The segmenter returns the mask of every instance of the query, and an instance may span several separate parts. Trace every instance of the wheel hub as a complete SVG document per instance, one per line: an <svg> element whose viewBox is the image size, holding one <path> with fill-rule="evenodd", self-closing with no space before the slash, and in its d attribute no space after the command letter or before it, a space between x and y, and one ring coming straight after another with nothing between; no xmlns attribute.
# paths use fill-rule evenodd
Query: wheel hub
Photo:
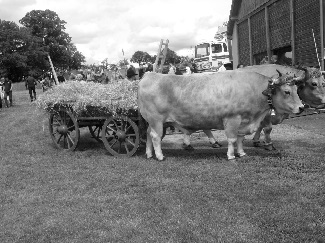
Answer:
<svg viewBox="0 0 325 243"><path fill-rule="evenodd" d="M65 135L68 133L68 129L67 125L60 125L57 130L60 134Z"/></svg>
<svg viewBox="0 0 325 243"><path fill-rule="evenodd" d="M116 138L121 142L125 140L126 138L126 133L124 131L120 130L119 129L116 133Z"/></svg>

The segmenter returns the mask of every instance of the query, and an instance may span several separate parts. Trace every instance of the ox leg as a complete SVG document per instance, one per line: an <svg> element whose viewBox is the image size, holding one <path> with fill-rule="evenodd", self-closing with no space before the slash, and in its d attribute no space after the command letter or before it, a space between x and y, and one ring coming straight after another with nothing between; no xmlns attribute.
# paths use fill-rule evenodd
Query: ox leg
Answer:
<svg viewBox="0 0 325 243"><path fill-rule="evenodd" d="M150 134L151 130L151 126L149 124L147 131L147 135L146 150L146 155L148 159L153 157L153 145L152 138Z"/></svg>
<svg viewBox="0 0 325 243"><path fill-rule="evenodd" d="M254 147L261 147L260 136L263 129L264 128L260 125L254 135L253 139L253 143Z"/></svg>
<svg viewBox="0 0 325 243"><path fill-rule="evenodd" d="M151 128L150 135L152 139L153 146L154 148L155 154L158 160L160 160L160 161L164 159L161 148L161 139L163 132L163 124L156 123L156 124Z"/></svg>
<svg viewBox="0 0 325 243"><path fill-rule="evenodd" d="M228 160L232 160L235 159L235 153L234 155L235 148L235 144L237 140L237 138L229 138L227 139L228 141L228 147L227 156Z"/></svg>
<svg viewBox="0 0 325 243"><path fill-rule="evenodd" d="M208 137L209 141L212 146L212 148L220 148L221 146L221 144L217 142L212 133L211 130L203 130L203 131Z"/></svg>
<svg viewBox="0 0 325 243"><path fill-rule="evenodd" d="M244 135L238 135L237 142L237 152L240 158L241 157L242 157L246 155L245 151L244 153L243 145Z"/></svg>
<svg viewBox="0 0 325 243"><path fill-rule="evenodd" d="M182 144L183 149L191 151L195 149L191 146L190 141L190 134L184 133L183 138L183 146Z"/></svg>
<svg viewBox="0 0 325 243"><path fill-rule="evenodd" d="M227 154L228 160L232 160L235 159L235 155L234 152L235 148L235 144L237 141L238 134L238 130L240 126L241 122L241 117L239 116L229 119L227 119L224 121L225 133L227 137L228 143L228 149Z"/></svg>
<svg viewBox="0 0 325 243"><path fill-rule="evenodd" d="M265 149L270 151L272 150L276 150L274 146L273 145L270 134L271 134L272 128L272 126L268 126L263 129L265 136L265 142L264 147Z"/></svg>

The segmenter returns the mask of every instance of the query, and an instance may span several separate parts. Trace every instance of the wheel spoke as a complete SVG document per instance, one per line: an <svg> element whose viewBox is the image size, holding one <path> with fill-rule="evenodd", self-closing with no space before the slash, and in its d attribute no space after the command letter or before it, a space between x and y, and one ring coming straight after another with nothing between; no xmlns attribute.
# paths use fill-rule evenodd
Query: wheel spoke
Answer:
<svg viewBox="0 0 325 243"><path fill-rule="evenodd" d="M71 134L67 134L67 136L70 140L72 144L73 146L74 144L74 142L70 135Z"/></svg>
<svg viewBox="0 0 325 243"><path fill-rule="evenodd" d="M61 134L58 140L57 141L57 145L59 143L63 135Z"/></svg>
<svg viewBox="0 0 325 243"><path fill-rule="evenodd" d="M128 134L125 136L129 137L133 137L137 135L135 134Z"/></svg>
<svg viewBox="0 0 325 243"><path fill-rule="evenodd" d="M120 141L119 143L118 152L120 155L121 151L121 147L122 143Z"/></svg>
<svg viewBox="0 0 325 243"><path fill-rule="evenodd" d="M54 118L58 124L61 125L60 119L59 121L58 118L55 116L53 116L53 120Z"/></svg>
<svg viewBox="0 0 325 243"><path fill-rule="evenodd" d="M70 143L68 139L68 135L65 136L65 137L67 144L68 149L70 149L71 145L70 147Z"/></svg>
<svg viewBox="0 0 325 243"><path fill-rule="evenodd" d="M115 120L113 119L112 121L114 124L117 129L118 127L118 126Z"/></svg>
<svg viewBox="0 0 325 243"><path fill-rule="evenodd" d="M125 140L132 145L135 146L135 144L128 139L126 138Z"/></svg>
<svg viewBox="0 0 325 243"><path fill-rule="evenodd" d="M112 135L107 135L109 136L105 136L105 138L114 138L116 136Z"/></svg>
<svg viewBox="0 0 325 243"><path fill-rule="evenodd" d="M128 154L129 152L129 150L127 144L125 143L124 145L127 152Z"/></svg>
<svg viewBox="0 0 325 243"><path fill-rule="evenodd" d="M132 126L131 123L130 126L128 126L125 130L126 133Z"/></svg>
<svg viewBox="0 0 325 243"><path fill-rule="evenodd" d="M115 140L113 144L110 145L111 148L115 145L118 140L117 139L113 139ZM113 140L112 139L112 141L113 141Z"/></svg>
<svg viewBox="0 0 325 243"><path fill-rule="evenodd" d="M63 148L65 148L66 140L66 135L64 135L63 140Z"/></svg>
<svg viewBox="0 0 325 243"><path fill-rule="evenodd" d="M107 128L116 133L117 131L118 130L114 130L112 127L108 126L107 127Z"/></svg>
<svg viewBox="0 0 325 243"><path fill-rule="evenodd" d="M68 131L69 130L74 127L75 127L74 123L72 126L68 127Z"/></svg>

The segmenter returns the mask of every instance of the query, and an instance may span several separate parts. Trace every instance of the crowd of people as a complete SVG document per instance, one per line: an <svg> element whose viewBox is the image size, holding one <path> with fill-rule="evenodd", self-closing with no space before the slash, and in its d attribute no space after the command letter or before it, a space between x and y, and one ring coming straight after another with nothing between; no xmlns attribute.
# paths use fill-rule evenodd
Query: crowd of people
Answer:
<svg viewBox="0 0 325 243"><path fill-rule="evenodd" d="M102 83L107 83L114 80L124 79L119 68L117 67L110 69L110 77L101 70L94 70L86 69L79 73L70 75L69 79L92 81L96 81L100 76L103 80L98 80ZM44 93L54 85L54 76L50 73L46 73L40 78L36 78L30 75L24 78L26 89L29 93L30 101L32 102L36 100L36 89L38 82L41 86ZM184 75L188 75L199 72L196 64L193 59L191 60L184 60L179 64L175 65L170 63L168 67L165 66L160 72L167 74ZM0 80L0 109L4 106L9 107L13 105L12 90L12 82L7 75L3 75ZM145 72L153 72L153 65L150 63L145 63L143 64L139 64L139 68L137 70L133 65L129 65L125 75L128 80L133 81L137 79L140 79L144 76ZM281 64L277 55L273 55L269 61L267 57L263 58L260 64L269 64L267 63ZM221 72L231 69L220 61L219 60L218 66L214 68L214 71ZM63 71L59 71L57 75L57 79L60 84L66 81L65 74ZM238 64L236 68L243 68L244 64Z"/></svg>

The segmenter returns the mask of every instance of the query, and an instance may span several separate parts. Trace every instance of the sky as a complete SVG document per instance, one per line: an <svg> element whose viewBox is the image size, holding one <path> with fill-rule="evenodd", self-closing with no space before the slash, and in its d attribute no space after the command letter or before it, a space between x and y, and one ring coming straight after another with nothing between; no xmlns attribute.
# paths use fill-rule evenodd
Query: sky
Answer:
<svg viewBox="0 0 325 243"><path fill-rule="evenodd" d="M144 51L153 56L157 54L160 40L169 40L169 48L181 56L193 56L194 45L203 40L212 40L219 27L226 21L228 21L231 7L231 0L152 0L29 0L0 0L0 19L17 23L29 12L33 10L50 10L56 12L60 19L67 22L65 32L69 34L78 50L86 57L86 64L96 64L107 58L109 63L116 63L124 58L129 59L137 51Z"/></svg>

